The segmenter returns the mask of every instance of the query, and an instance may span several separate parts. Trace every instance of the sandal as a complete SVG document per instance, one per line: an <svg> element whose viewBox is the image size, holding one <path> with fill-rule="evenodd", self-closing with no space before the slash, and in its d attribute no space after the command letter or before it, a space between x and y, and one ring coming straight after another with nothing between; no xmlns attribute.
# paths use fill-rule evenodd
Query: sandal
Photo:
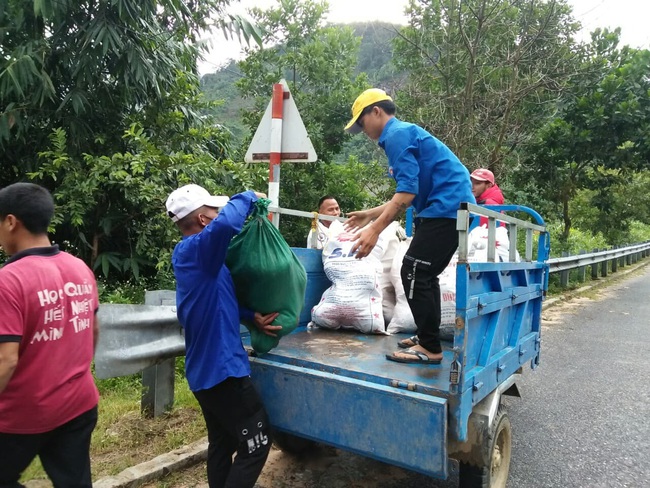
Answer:
<svg viewBox="0 0 650 488"><path fill-rule="evenodd" d="M386 355L386 359L397 362L401 363L412 364L421 364L438 365L442 362L442 358L440 359L431 359L424 353L410 349L402 351L397 351L390 355ZM399 354L411 356L412 357L407 358L396 356L396 354Z"/></svg>
<svg viewBox="0 0 650 488"><path fill-rule="evenodd" d="M419 345L419 340L417 336L418 335L415 335L411 337L398 342L397 344L399 348L406 349L410 348L416 345ZM410 343L406 342L410 340Z"/></svg>

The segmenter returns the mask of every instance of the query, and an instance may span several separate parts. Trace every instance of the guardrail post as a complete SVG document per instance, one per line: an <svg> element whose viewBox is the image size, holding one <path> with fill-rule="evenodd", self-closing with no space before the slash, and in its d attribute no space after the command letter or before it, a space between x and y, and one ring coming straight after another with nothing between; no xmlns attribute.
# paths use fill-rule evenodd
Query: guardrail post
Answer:
<svg viewBox="0 0 650 488"><path fill-rule="evenodd" d="M603 277L607 277L608 273L608 264L609 264L608 260L605 259L601 264L601 276Z"/></svg>
<svg viewBox="0 0 650 488"><path fill-rule="evenodd" d="M591 265L591 277L593 280L597 280L598 278L598 263L595 263ZM595 253L599 251L600 250L596 248L591 252Z"/></svg>
<svg viewBox="0 0 650 488"><path fill-rule="evenodd" d="M618 268L618 258L616 258L611 261L611 269L612 273L616 273ZM615 246L614 249L618 249L619 247L620 246Z"/></svg>
<svg viewBox="0 0 650 488"><path fill-rule="evenodd" d="M168 411L172 408L174 400L175 366L175 358L167 359L156 365L146 368L142 373L142 385L143 389L141 399L141 411L144 416L149 417L156 417ZM147 291L145 295L145 305L175 305L175 292L167 290L160 290L158 291Z"/></svg>
<svg viewBox="0 0 650 488"><path fill-rule="evenodd" d="M560 272L560 285L563 289L564 288L568 287L569 283L569 275L570 271L569 270L565 270ZM562 257L564 257L569 256L569 252L562 252Z"/></svg>
<svg viewBox="0 0 650 488"><path fill-rule="evenodd" d="M629 255L625 256L626 262L627 265L631 265L632 263L632 258L631 254L627 254Z"/></svg>
<svg viewBox="0 0 650 488"><path fill-rule="evenodd" d="M578 268L578 279L581 283L585 281L586 277L586 266L582 266ZM586 251L583 250L578 253L581 255L586 254Z"/></svg>

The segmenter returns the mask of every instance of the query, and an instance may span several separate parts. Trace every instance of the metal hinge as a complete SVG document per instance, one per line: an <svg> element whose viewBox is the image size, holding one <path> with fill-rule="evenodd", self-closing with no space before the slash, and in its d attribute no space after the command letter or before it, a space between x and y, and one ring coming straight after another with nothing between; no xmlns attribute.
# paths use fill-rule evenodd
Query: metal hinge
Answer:
<svg viewBox="0 0 650 488"><path fill-rule="evenodd" d="M409 391L417 391L417 385L413 383L400 381L398 380L391 380L390 385L393 387L398 388L405 389Z"/></svg>

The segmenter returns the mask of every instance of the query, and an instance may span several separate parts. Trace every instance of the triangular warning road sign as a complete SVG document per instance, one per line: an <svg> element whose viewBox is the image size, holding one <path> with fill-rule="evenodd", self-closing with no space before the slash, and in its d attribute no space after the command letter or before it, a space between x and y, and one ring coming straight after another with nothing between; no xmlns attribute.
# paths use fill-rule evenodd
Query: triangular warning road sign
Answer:
<svg viewBox="0 0 650 488"><path fill-rule="evenodd" d="M281 162L313 162L317 160L317 155L309 137L296 105L285 80L281 80L284 90L281 148ZM272 124L272 100L268 105L245 156L245 161L250 163L270 161L270 155Z"/></svg>

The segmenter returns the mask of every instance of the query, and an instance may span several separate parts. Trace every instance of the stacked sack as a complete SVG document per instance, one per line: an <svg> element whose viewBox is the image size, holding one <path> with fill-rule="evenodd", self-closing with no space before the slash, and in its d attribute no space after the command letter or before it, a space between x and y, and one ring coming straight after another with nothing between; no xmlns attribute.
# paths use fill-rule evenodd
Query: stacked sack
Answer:
<svg viewBox="0 0 650 488"><path fill-rule="evenodd" d="M401 240L406 239L404 230L399 226L398 222L392 222L381 234L383 240L385 249L381 261L382 269L380 277L380 289L382 297L382 307L385 323L387 324L393 319L393 313L396 303L396 295L391 273L393 266L393 261L400 247Z"/></svg>
<svg viewBox="0 0 650 488"><path fill-rule="evenodd" d="M410 239L401 243L398 250L394 257L390 274L390 278L395 290L396 302L392 315L392 320L388 323L387 332L393 334L402 332L407 333L415 333L417 329L402 285L400 273L402 261L410 243ZM447 267L439 276L439 280L441 299L441 321L440 334L442 338L449 339L453 337L456 311L456 269L459 255L456 251ZM468 262L487 262L487 253L488 231L486 225L473 229L469 236L468 251ZM496 227L496 251L497 257L501 262L509 260L509 241L506 227ZM520 261L518 256L515 261Z"/></svg>
<svg viewBox="0 0 650 488"><path fill-rule="evenodd" d="M370 255L362 259L356 259L351 250L354 244L355 235L345 230L342 223L335 221L329 227L329 238L323 249L322 255L324 272L333 285L324 292L319 303L312 310L312 319L311 326L333 329L354 329L364 333L372 333L385 334L385 324L383 315L380 279L382 272L382 258L385 248L385 240L382 234Z"/></svg>
<svg viewBox="0 0 650 488"><path fill-rule="evenodd" d="M407 237L396 221L384 230L371 254L360 260L350 253L355 235L345 231L342 222L333 222L329 229L329 239L324 247L322 256L325 274L333 285L323 293L320 303L312 309L312 321L309 325L332 329L353 329L365 333L391 334L416 332L416 327L401 280L401 265L412 239ZM441 298L441 337L448 339L453 338L456 310L456 271L458 256L456 252L439 278ZM469 235L468 261L473 262L487 262L487 226L475 228ZM509 241L506 227L497 227L496 232L496 251L499 261L507 261L509 257Z"/></svg>

